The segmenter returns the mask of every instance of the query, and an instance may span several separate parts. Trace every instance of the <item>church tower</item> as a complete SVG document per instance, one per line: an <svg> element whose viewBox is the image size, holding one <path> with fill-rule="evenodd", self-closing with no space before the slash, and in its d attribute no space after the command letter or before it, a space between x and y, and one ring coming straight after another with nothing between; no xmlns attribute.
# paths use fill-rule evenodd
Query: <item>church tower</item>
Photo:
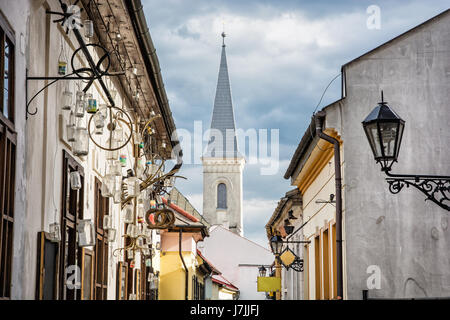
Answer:
<svg viewBox="0 0 450 320"><path fill-rule="evenodd" d="M244 168L245 160L238 150L230 83L229 79L225 47L225 33L222 33L223 42L219 72L211 124L210 133L210 139L206 151L202 156L203 172L203 214L206 220L213 225L216 224L220 225L239 235L243 236L243 217L242 213L243 193L242 173Z"/></svg>

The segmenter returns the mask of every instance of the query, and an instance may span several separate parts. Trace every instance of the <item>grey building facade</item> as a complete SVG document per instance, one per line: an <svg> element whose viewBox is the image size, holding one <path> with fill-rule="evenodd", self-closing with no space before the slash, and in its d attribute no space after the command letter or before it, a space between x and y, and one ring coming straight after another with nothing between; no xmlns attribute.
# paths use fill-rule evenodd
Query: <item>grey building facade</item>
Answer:
<svg viewBox="0 0 450 320"><path fill-rule="evenodd" d="M450 120L450 58L450 9L348 63L342 66L342 98L321 110L326 113L324 128L337 131L342 141L341 149L343 184L343 256L344 299L362 299L364 290L368 290L369 298L417 298L450 297L450 231L448 226L450 213L430 201L425 201L426 196L415 188L404 188L399 194L391 194L383 172L375 161L361 123L381 99L381 90L389 106L406 121L398 162L393 165L392 173L407 174L450 175L450 132L448 124ZM310 134L309 127L291 162L285 178L293 178L294 172L312 145L317 144L318 138L313 130L313 138L305 137Z"/></svg>

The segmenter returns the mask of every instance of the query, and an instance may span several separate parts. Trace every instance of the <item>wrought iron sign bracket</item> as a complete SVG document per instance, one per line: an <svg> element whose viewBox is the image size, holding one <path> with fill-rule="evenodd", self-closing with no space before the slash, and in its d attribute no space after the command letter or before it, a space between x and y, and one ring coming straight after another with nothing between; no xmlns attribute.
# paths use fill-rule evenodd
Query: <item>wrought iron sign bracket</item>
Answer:
<svg viewBox="0 0 450 320"><path fill-rule="evenodd" d="M385 179L389 185L389 191L393 194L399 193L406 185L407 189L411 186L417 189L427 196L425 200L430 200L445 210L450 211L450 176L417 175L407 175L391 174L388 170L384 172L389 177Z"/></svg>
<svg viewBox="0 0 450 320"><path fill-rule="evenodd" d="M307 241L282 241L283 244L288 243L308 243L308 244L312 242L309 240Z"/></svg>
<svg viewBox="0 0 450 320"><path fill-rule="evenodd" d="M103 76L116 76L125 75L125 72L108 72L111 62L110 52L108 52L106 48L98 44L86 44L79 30L82 25L79 23L72 27L72 29L80 47L74 51L71 58L71 65L73 72L63 76L28 76L27 72L26 81L41 80L52 80L42 88L28 101L28 93L26 93L27 97L26 115L35 115L37 110L30 112L29 107L32 101L43 91L53 84L60 80L87 80L87 84L83 89L84 93L88 90L95 80L97 80L105 93L111 106L115 106L115 103L106 85L103 80ZM69 12L67 5L60 0L62 12L51 11L47 10L46 13L52 15L59 15L63 17L52 22L59 23L63 26L69 18L76 19L72 16L75 12ZM75 57L80 50L84 55L90 67L85 67L76 69L74 65ZM101 50L105 53L99 59L96 64L88 49L88 47L93 47ZM106 63L105 69L101 71L101 65ZM69 26L67 26L66 33L69 31ZM74 5L78 3L79 0L77 0ZM80 12L84 9L80 8Z"/></svg>

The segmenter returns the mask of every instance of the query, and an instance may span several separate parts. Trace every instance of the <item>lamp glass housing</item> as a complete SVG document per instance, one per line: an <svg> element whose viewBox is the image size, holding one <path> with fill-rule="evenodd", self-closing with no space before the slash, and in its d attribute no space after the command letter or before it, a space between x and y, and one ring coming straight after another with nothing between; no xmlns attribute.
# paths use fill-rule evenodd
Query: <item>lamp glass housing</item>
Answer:
<svg viewBox="0 0 450 320"><path fill-rule="evenodd" d="M125 206L124 215L124 223L133 223L134 217L134 209L132 204L128 204Z"/></svg>
<svg viewBox="0 0 450 320"><path fill-rule="evenodd" d="M81 189L82 186L81 181L81 177L79 172L77 171L72 171L70 174L70 185L72 190L77 190Z"/></svg>
<svg viewBox="0 0 450 320"><path fill-rule="evenodd" d="M56 222L49 225L49 232L51 236L51 241L54 242L58 242L62 239L61 238L60 224Z"/></svg>
<svg viewBox="0 0 450 320"><path fill-rule="evenodd" d="M128 196L132 197L136 197L139 195L140 191L140 186L139 181L136 177L132 176L125 179L124 182L125 182L127 186Z"/></svg>
<svg viewBox="0 0 450 320"><path fill-rule="evenodd" d="M138 233L136 225L132 224L129 224L127 227L127 231L126 233L129 237L134 238L136 238L138 235Z"/></svg>
<svg viewBox="0 0 450 320"><path fill-rule="evenodd" d="M93 21L91 20L84 20L83 25L84 25L84 29L85 37L88 38L92 38L94 34L94 28Z"/></svg>
<svg viewBox="0 0 450 320"><path fill-rule="evenodd" d="M72 106L72 92L66 89L62 94L62 105L61 109L64 110L71 110Z"/></svg>
<svg viewBox="0 0 450 320"><path fill-rule="evenodd" d="M92 221L87 219L83 220L80 220L77 227L78 235L78 244L80 247L93 246L95 245L95 234L94 225Z"/></svg>
<svg viewBox="0 0 450 320"><path fill-rule="evenodd" d="M266 275L266 271L267 271L265 267L264 266L260 266L262 267L259 267L258 272L259 270L259 276L261 277L265 277Z"/></svg>
<svg viewBox="0 0 450 320"><path fill-rule="evenodd" d="M84 127L77 127L75 130L75 140L73 143L73 153L77 156L84 156L88 154L89 150L89 134L86 128Z"/></svg>
<svg viewBox="0 0 450 320"><path fill-rule="evenodd" d="M101 193L103 197L111 197L113 196L114 188L114 184L115 182L114 177L115 176L108 174L104 176L101 187Z"/></svg>
<svg viewBox="0 0 450 320"><path fill-rule="evenodd" d="M113 228L109 229L108 228L108 233L107 238L108 242L114 242L116 238L117 230Z"/></svg>
<svg viewBox="0 0 450 320"><path fill-rule="evenodd" d="M283 246L283 242L281 237L277 235L276 235L272 237L270 241L270 244L272 251L275 255L279 255L281 252Z"/></svg>
<svg viewBox="0 0 450 320"><path fill-rule="evenodd" d="M103 229L107 230L112 228L112 217L109 215L105 215L103 219Z"/></svg>
<svg viewBox="0 0 450 320"><path fill-rule="evenodd" d="M85 100L84 98L85 96L83 91L77 91L76 96L75 112L75 116L80 117L84 117L85 111Z"/></svg>
<svg viewBox="0 0 450 320"><path fill-rule="evenodd" d="M382 170L389 171L393 163L397 161L403 134L405 122L388 106L386 102L382 101L371 112L362 123L366 135L368 140L376 162L381 164Z"/></svg>

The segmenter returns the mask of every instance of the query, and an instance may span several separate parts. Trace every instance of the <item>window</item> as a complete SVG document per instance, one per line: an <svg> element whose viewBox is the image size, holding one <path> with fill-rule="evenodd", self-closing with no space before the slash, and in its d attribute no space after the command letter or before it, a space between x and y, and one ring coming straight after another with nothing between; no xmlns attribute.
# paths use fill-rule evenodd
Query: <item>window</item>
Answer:
<svg viewBox="0 0 450 320"><path fill-rule="evenodd" d="M14 43L13 41L14 37L12 33L8 28L6 23L0 15L0 89L0 114L2 118L7 119L12 123L14 122L14 106L13 101L14 85Z"/></svg>
<svg viewBox="0 0 450 320"><path fill-rule="evenodd" d="M330 267L329 269L330 259L329 255L330 253L329 246L329 242L328 229L323 232L322 244L323 264L323 284L324 292L323 299L327 300L330 299Z"/></svg>
<svg viewBox="0 0 450 320"><path fill-rule="evenodd" d="M101 196L101 182L95 177L95 205L94 209L95 217L96 242L95 251L95 300L107 300L108 268L108 252L107 231L103 229L103 220L104 216L109 214L109 198Z"/></svg>
<svg viewBox="0 0 450 320"><path fill-rule="evenodd" d="M196 275L195 274L192 278L192 300L204 300L204 285L201 283Z"/></svg>
<svg viewBox="0 0 450 320"><path fill-rule="evenodd" d="M81 287L82 295L82 300L92 300L93 295L92 290L94 259L94 252L86 248L83 248L82 263L83 268L82 271L82 278L81 282L82 288Z"/></svg>
<svg viewBox="0 0 450 320"><path fill-rule="evenodd" d="M333 295L332 299L337 297L337 264L336 245L336 226L335 222L332 226L332 238L331 236L332 242L332 265L333 275L332 279L333 287Z"/></svg>
<svg viewBox="0 0 450 320"><path fill-rule="evenodd" d="M53 242L50 234L43 232L38 232L37 261L37 270L36 274L37 278L36 287L36 300L55 300L57 297L57 289L56 291L57 277L58 247L58 243Z"/></svg>
<svg viewBox="0 0 450 320"><path fill-rule="evenodd" d="M13 70L14 48L12 31L11 33L1 15L0 18L0 113L0 299L9 299L11 296L11 283L13 240L14 212L15 172L16 148L16 142L17 136L14 129L13 118L14 113L13 102L13 85L14 79Z"/></svg>
<svg viewBox="0 0 450 320"><path fill-rule="evenodd" d="M310 246L309 244L306 244L304 248L304 263L305 267L304 272L304 300L309 300L310 294L309 289L310 291L310 287L309 285L310 281L309 276L310 275L309 268L310 256L309 258Z"/></svg>
<svg viewBox="0 0 450 320"><path fill-rule="evenodd" d="M128 264L125 262L119 262L118 264L117 275L117 279L116 292L117 300L127 300L128 274Z"/></svg>
<svg viewBox="0 0 450 320"><path fill-rule="evenodd" d="M227 207L227 189L225 184L223 183L219 183L217 189L217 208L224 209L228 208Z"/></svg>
<svg viewBox="0 0 450 320"><path fill-rule="evenodd" d="M320 265L321 267L320 256L320 237L319 235L315 237L314 245L315 257L314 265L315 263L315 298L316 300L320 300L321 292L321 270Z"/></svg>
<svg viewBox="0 0 450 320"><path fill-rule="evenodd" d="M78 221L83 218L83 213L84 175L82 166L75 161L66 151L63 151L63 177L62 200L61 229L62 236L60 244L61 248L59 279L59 298L63 300L77 300L81 299L81 292L80 288L70 286L66 285L68 278L73 275L73 271L69 272L71 270L68 266L78 266L80 271L82 267L81 263L82 259L82 250L78 250L77 237L77 231L76 229ZM70 173L74 171L79 171L81 179L81 188L77 190L73 190L70 185Z"/></svg>

